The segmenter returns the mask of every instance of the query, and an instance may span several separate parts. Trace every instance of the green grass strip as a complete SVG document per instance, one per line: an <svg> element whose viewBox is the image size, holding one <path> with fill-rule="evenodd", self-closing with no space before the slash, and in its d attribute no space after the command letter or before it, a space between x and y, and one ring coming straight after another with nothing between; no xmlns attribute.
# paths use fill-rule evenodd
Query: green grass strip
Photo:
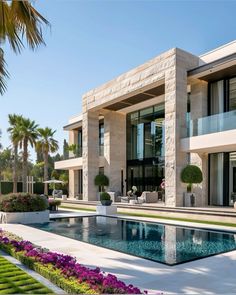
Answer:
<svg viewBox="0 0 236 295"><path fill-rule="evenodd" d="M0 294L52 294L52 291L39 282L29 275L15 265L10 262L6 259L0 256Z"/></svg>
<svg viewBox="0 0 236 295"><path fill-rule="evenodd" d="M215 225L231 227L236 227L236 224L234 223L223 222L211 221L200 220L183 218L171 217L167 217L155 214L139 213L130 213L119 211L118 213L123 215L130 216L142 217L151 218L161 219L165 220L169 220L178 221L195 223L204 224ZM70 206L60 206L60 208L65 208L74 210L87 211L96 211L95 209L87 208L78 208Z"/></svg>

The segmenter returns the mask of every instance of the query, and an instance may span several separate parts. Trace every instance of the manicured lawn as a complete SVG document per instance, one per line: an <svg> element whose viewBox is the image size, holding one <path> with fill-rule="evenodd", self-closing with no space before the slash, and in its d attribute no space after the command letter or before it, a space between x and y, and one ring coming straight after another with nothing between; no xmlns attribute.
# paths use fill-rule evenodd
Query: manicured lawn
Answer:
<svg viewBox="0 0 236 295"><path fill-rule="evenodd" d="M187 222L191 222L203 224L216 225L232 227L236 227L236 224L234 223L221 222L211 221L198 220L192 219L180 218L170 217L166 217L155 214L136 213L130 213L119 211L118 214L122 214L123 215L141 217L154 218L166 220L170 220ZM60 206L60 208L63 208L75 210L86 211L95 212L96 210L97 209L87 208L78 208L71 206Z"/></svg>
<svg viewBox="0 0 236 295"><path fill-rule="evenodd" d="M52 294L53 292L44 286L22 270L1 256L0 257L0 294Z"/></svg>

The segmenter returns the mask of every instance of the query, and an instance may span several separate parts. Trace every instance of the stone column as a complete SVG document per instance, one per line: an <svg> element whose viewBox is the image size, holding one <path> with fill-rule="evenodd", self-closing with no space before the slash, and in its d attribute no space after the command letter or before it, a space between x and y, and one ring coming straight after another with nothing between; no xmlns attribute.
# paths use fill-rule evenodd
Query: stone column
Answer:
<svg viewBox="0 0 236 295"><path fill-rule="evenodd" d="M69 173L69 197L70 197L74 198L78 193L78 171L76 170L71 170L70 168ZM78 132L75 130L70 130L69 133L69 145L76 144L77 144L78 140ZM69 151L69 157L74 157L74 155L72 151Z"/></svg>
<svg viewBox="0 0 236 295"><path fill-rule="evenodd" d="M109 186L108 191L121 192L121 170L123 170L123 177L124 195L125 193L125 184L124 180L126 179L126 115L114 111L110 111L104 114L104 150L105 168L104 166L105 173L109 178L110 185Z"/></svg>
<svg viewBox="0 0 236 295"><path fill-rule="evenodd" d="M195 79L195 80L191 81L191 93L190 97L191 113L191 119L195 120L203 117L207 116L207 110L208 88L208 84L207 82ZM194 186L194 191L196 194L196 206L206 206L208 203L208 154L203 154L191 153L190 160L191 164L196 165L202 170L203 176L203 181L201 184Z"/></svg>
<svg viewBox="0 0 236 295"><path fill-rule="evenodd" d="M74 199L78 193L78 170L69 170L69 197L73 197Z"/></svg>
<svg viewBox="0 0 236 295"><path fill-rule="evenodd" d="M187 154L182 152L180 146L180 139L187 136L186 116L187 108L187 70L198 65L198 59L190 54L176 48L176 53L173 60L169 62L171 66L165 71L165 182L166 206L183 206L183 194L186 189L182 184L180 178L181 171L187 163Z"/></svg>
<svg viewBox="0 0 236 295"><path fill-rule="evenodd" d="M94 184L94 177L98 174L99 160L99 117L97 112L87 111L83 113L83 131L82 129L83 137L83 200L97 200L97 189Z"/></svg>

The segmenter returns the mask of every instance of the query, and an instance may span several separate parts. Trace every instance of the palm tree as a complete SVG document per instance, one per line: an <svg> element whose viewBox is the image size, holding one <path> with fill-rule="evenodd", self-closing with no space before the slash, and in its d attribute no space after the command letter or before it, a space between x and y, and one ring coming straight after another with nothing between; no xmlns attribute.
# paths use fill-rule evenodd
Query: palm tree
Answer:
<svg viewBox="0 0 236 295"><path fill-rule="evenodd" d="M18 148L20 140L20 126L22 118L22 115L10 114L8 116L10 126L7 130L10 134L10 138L12 143L13 149L14 160L13 165L13 193L16 193L17 191L17 187L18 175L17 171L18 165Z"/></svg>
<svg viewBox="0 0 236 295"><path fill-rule="evenodd" d="M48 159L49 153L53 153L57 151L59 147L58 145L58 141L53 138L54 135L56 131L52 131L52 129L47 127L45 128L39 128L38 131L40 139L39 140L36 145L36 147L37 151L41 151L43 155L44 163L44 181L47 181L48 179ZM44 194L47 195L48 195L48 185L46 182L44 185Z"/></svg>
<svg viewBox="0 0 236 295"><path fill-rule="evenodd" d="M42 44L46 45L45 44L42 33L42 25L50 26L48 21L32 6L30 0L11 0L13 1L5 0L0 0L0 94L4 93L6 89L6 81L5 79L9 77L9 75L6 69L6 63L4 57L4 52L1 46L7 41L9 42L10 46L15 53L20 53L24 47L23 40L26 40L28 47L33 50L37 48Z"/></svg>
<svg viewBox="0 0 236 295"><path fill-rule="evenodd" d="M28 161L28 155L29 157L28 148L29 143L33 148L36 144L36 141L38 137L38 129L37 131L38 125L34 122L36 121L31 121L30 119L22 117L20 121L19 127L18 132L19 130L19 145L22 150L23 148L23 153L22 172L23 192L27 192L27 181Z"/></svg>

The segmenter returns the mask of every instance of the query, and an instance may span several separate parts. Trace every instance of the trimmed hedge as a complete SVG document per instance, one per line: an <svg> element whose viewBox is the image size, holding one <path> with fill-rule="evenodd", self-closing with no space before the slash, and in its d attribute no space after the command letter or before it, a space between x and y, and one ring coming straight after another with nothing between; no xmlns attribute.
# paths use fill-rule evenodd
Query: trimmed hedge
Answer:
<svg viewBox="0 0 236 295"><path fill-rule="evenodd" d="M78 280L74 279L68 279L62 276L61 271L58 269L54 269L56 268L52 265L42 265L41 263L37 262L36 262L30 257L25 256L23 252L17 252L12 248L6 245L0 244L0 249L12 256L18 260L30 269L33 270L41 275L63 290L67 293L72 294L97 294L97 292L96 291L91 289L88 284L84 283L82 283L78 284Z"/></svg>
<svg viewBox="0 0 236 295"><path fill-rule="evenodd" d="M7 212L28 212L43 211L48 209L49 205L48 201L45 196L33 195L20 193L18 194L11 194L3 196L0 200L0 211Z"/></svg>
<svg viewBox="0 0 236 295"><path fill-rule="evenodd" d="M71 256L52 252L32 244L31 242L22 240L19 237L7 232L0 230L0 249L1 249L19 260L24 264L37 272L70 294L143 294L141 290L131 285L127 285L123 282L118 280L117 277L111 274L105 274L99 269L101 268L91 269L80 264ZM144 291L145 295L148 292Z"/></svg>
<svg viewBox="0 0 236 295"><path fill-rule="evenodd" d="M1 186L2 194L4 195L9 194L13 192L13 182L7 181L3 181L1 182ZM39 195L44 193L44 183L40 182L36 182L35 184L34 182L34 193ZM22 182L18 182L17 185L17 190L18 192L22 192ZM68 195L68 190L66 189L62 189L64 194ZM48 191L49 195L52 195L52 189L49 189Z"/></svg>

